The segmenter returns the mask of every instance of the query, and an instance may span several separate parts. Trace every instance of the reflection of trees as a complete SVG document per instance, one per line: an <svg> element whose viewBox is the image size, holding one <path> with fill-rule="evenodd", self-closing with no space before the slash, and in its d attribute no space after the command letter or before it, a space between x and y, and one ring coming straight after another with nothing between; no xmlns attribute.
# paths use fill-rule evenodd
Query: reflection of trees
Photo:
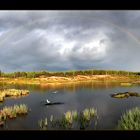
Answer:
<svg viewBox="0 0 140 140"><path fill-rule="evenodd" d="M22 89L26 89L34 91L43 91L41 92L46 91L44 92L51 90L57 90L61 89L69 91L75 93L75 91L82 88L91 89L96 89L100 88L100 89L112 87L119 86L119 83L113 82L115 83L111 82L105 82L107 81L101 82L95 82L89 81L91 82L80 82L74 83L58 84L43 84L37 85L21 84L2 84L1 82L0 87L0 89L11 88Z"/></svg>

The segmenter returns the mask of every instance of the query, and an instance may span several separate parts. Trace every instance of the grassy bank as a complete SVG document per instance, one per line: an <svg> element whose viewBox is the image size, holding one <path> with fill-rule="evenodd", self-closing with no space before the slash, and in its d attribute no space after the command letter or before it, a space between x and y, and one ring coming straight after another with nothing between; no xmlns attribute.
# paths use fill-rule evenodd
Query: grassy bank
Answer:
<svg viewBox="0 0 140 140"><path fill-rule="evenodd" d="M126 76L119 76L103 75L95 75L89 76L77 75L79 76L69 77L63 77L55 76L40 78L42 77L36 78L21 78L23 77L15 78L0 78L0 83L15 84L25 84L42 85L40 84L45 85L58 85L71 83L90 82L90 81L93 82L118 82L123 83L125 82L130 83L129 85L132 85L132 83L138 83L140 82L140 78L138 77L128 76L130 77ZM124 84L121 84L121 86L124 86ZM126 85L128 86L128 84Z"/></svg>
<svg viewBox="0 0 140 140"><path fill-rule="evenodd" d="M35 85L45 84L49 85L54 84L52 85L57 84L55 85L61 84L77 82L86 81L92 81L96 82L101 81L122 82L126 82L121 84L123 85L121 86L128 85L126 86L130 85L129 82L132 83L139 83L140 79L140 73L138 72L119 71L107 70L81 70L79 71L74 71L56 72L50 72L46 71L36 72L23 72L5 73L0 72L0 82L4 82L10 84L17 84L15 83L24 84L37 84ZM128 82L127 84L125 83Z"/></svg>
<svg viewBox="0 0 140 140"><path fill-rule="evenodd" d="M49 77L53 76L64 77L83 75L85 76L98 75L110 75L117 76L115 75L120 76L140 76L140 72L132 72L128 71L116 70L98 70L90 69L88 70L73 70L69 71L55 72L44 71L32 72L19 72L5 73L0 71L0 77L9 78L16 78L20 77L29 78L37 78L41 76L42 77Z"/></svg>

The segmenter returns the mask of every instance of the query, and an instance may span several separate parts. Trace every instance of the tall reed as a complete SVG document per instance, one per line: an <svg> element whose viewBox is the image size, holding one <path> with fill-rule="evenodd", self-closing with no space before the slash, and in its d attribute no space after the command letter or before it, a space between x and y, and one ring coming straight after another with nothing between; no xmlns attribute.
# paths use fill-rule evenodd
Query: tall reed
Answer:
<svg viewBox="0 0 140 140"><path fill-rule="evenodd" d="M116 128L123 130L140 130L140 108L136 107L134 108L130 110L129 110L121 116L121 118L118 123L118 127Z"/></svg>
<svg viewBox="0 0 140 140"><path fill-rule="evenodd" d="M46 125L45 121L50 119L46 118L43 121L42 118L39 122L39 127L44 130L48 130L50 125L52 128L63 129L86 129L91 123L95 117L96 115L97 117L97 110L94 108L87 108L82 111L78 112L75 110L71 110L73 111L68 110L68 111L64 113L60 119L55 119L51 114L50 121L47 121L47 125ZM97 122L98 121L94 122L97 123Z"/></svg>
<svg viewBox="0 0 140 140"><path fill-rule="evenodd" d="M3 125L6 120L9 119L15 118L19 115L26 114L28 113L28 109L27 105L23 104L19 104L21 105L8 106L2 107L4 108L0 110L0 125Z"/></svg>

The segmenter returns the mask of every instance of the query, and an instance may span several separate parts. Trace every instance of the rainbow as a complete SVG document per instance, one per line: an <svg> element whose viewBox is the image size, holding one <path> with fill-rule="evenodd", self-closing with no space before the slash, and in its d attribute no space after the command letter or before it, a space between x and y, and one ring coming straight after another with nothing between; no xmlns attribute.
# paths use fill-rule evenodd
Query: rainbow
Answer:
<svg viewBox="0 0 140 140"><path fill-rule="evenodd" d="M41 20L37 20L31 21L23 25L22 25L11 31L9 31L6 33L5 33L0 36L0 46L4 44L7 40L8 39L12 37L16 34L22 32L22 30L25 30L23 29L34 24L36 24L41 21L43 21L47 22L48 19L46 17L44 18L39 19ZM133 34L129 31L124 28L121 27L116 24L112 23L112 22L97 18L97 17L93 18L92 19L90 18L92 20L94 20L105 23L106 24L110 25L117 28L119 30L124 33L133 40L140 45L140 40ZM88 18L89 21L89 18L89 17L79 17L82 18ZM56 18L55 16L54 20ZM51 18L53 18L52 16ZM77 18L76 16L75 18Z"/></svg>

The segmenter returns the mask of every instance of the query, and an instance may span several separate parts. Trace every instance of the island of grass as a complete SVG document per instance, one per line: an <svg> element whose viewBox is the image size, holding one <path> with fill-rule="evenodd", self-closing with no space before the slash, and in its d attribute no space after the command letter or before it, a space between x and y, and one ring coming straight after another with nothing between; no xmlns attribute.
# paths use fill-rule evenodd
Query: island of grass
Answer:
<svg viewBox="0 0 140 140"><path fill-rule="evenodd" d="M28 113L28 109L27 105L23 104L19 104L21 105L7 106L4 107L4 108L0 110L0 126L3 126L5 122L7 119L11 119L15 118L19 115L24 115Z"/></svg>
<svg viewBox="0 0 140 140"><path fill-rule="evenodd" d="M126 98L134 96L136 97L140 97L140 93L134 92L122 92L124 93L120 93L112 94L111 97L116 98Z"/></svg>
<svg viewBox="0 0 140 140"><path fill-rule="evenodd" d="M26 90L12 89L3 89L5 90L1 90L0 93L0 102L3 102L6 96L7 97L20 96L24 96L30 93L28 92L30 91Z"/></svg>
<svg viewBox="0 0 140 140"><path fill-rule="evenodd" d="M54 72L45 71L33 72L18 72L8 73L0 72L0 81L1 83L14 84L24 84L49 85L56 85L69 83L90 81L97 82L103 81L116 82L120 82L122 86L129 86L133 84L140 83L140 72L119 71L111 70L94 70L89 69L91 70L78 70L72 71Z"/></svg>
<svg viewBox="0 0 140 140"><path fill-rule="evenodd" d="M134 84L130 83L124 82L126 83L121 83L121 86L132 86Z"/></svg>

